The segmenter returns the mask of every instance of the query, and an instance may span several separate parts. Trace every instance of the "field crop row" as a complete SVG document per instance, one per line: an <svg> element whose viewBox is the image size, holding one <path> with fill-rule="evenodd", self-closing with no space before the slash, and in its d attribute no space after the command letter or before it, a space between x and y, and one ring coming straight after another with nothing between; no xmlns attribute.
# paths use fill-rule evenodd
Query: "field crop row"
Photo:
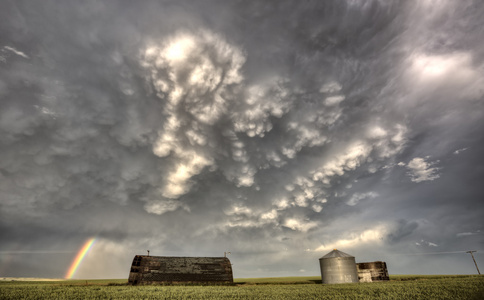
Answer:
<svg viewBox="0 0 484 300"><path fill-rule="evenodd" d="M244 279L232 286L162 286L158 285L142 286L129 286L118 280L90 281L82 281L34 282L0 281L0 299L318 299L480 299L484 299L484 276L431 277L427 278L419 276L415 279L407 280L395 280L384 282L326 285L311 283L303 283L295 284L299 278L279 278L281 284L277 284L276 279L265 279L267 284L261 284L264 279L252 280ZM315 279L306 278L301 281L311 281Z"/></svg>

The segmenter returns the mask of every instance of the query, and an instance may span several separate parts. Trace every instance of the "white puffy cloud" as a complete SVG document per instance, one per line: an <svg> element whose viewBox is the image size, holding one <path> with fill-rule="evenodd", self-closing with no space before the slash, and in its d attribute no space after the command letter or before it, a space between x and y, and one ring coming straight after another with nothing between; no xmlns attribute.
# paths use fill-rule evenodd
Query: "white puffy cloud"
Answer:
<svg viewBox="0 0 484 300"><path fill-rule="evenodd" d="M373 124L369 124L365 131L365 134L355 141L339 146L329 143L334 148L328 151L324 158L320 160L320 165L316 164L314 167L310 167L307 173L300 173L294 176L291 182L285 185L286 194L285 207L307 207L316 212L321 212L323 208L323 204L327 202L326 196L329 190L331 190L332 180L337 181L344 177L346 173L357 172L363 164L371 163L367 170L371 173L376 173L381 165L385 163L387 159L401 152L405 145L407 128L400 124L390 126L385 129L378 125ZM361 200L367 198L375 198L379 194L375 192L369 192L365 193L354 193L346 203L351 206L355 205ZM344 197L346 194L338 192L334 197Z"/></svg>
<svg viewBox="0 0 484 300"><path fill-rule="evenodd" d="M287 117L286 130L288 134L287 142L282 144L281 153L289 159L294 159L301 150L306 147L317 147L322 146L330 142L327 130L341 118L343 109L340 104L345 99L345 95L341 91L341 85L336 82L332 81L323 85L319 92L312 95L307 95L295 89L291 97L294 98L292 106L298 106L298 109L291 112ZM308 98L308 105L300 105L302 100Z"/></svg>
<svg viewBox="0 0 484 300"><path fill-rule="evenodd" d="M438 247L438 245L432 242L427 241L423 239L418 242L415 242L415 245L420 246L434 247Z"/></svg>
<svg viewBox="0 0 484 300"><path fill-rule="evenodd" d="M228 219L225 223L219 224L222 228L224 227L255 228L259 228L270 224L274 225L278 225L278 213L276 209L268 210L270 211L255 210L248 207L243 204L239 203L232 206L223 211L228 218Z"/></svg>
<svg viewBox="0 0 484 300"><path fill-rule="evenodd" d="M315 252L328 251L335 248L342 249L350 249L367 245L373 245L373 247L383 244L383 240L388 232L387 227L388 226L380 225L375 226L375 227L358 232L356 231L350 232L343 234L348 238L336 239L332 240L324 243L326 244L318 247L314 250Z"/></svg>
<svg viewBox="0 0 484 300"><path fill-rule="evenodd" d="M293 230L297 231L306 232L311 229L317 227L318 224L316 222L299 218L289 218L287 219L286 219L283 225Z"/></svg>
<svg viewBox="0 0 484 300"><path fill-rule="evenodd" d="M171 166L166 174L162 189L162 196L169 198L176 199L188 192L191 186L190 179L201 172L206 167L215 165L215 160L213 152L209 150L209 136L213 130L210 126L217 122L227 111L229 104L227 98L227 88L233 84L240 83L243 79L239 71L245 60L242 51L224 41L221 37L208 31L201 30L195 33L187 32L180 32L159 43L152 42L142 54L142 65L149 71L149 80L156 90L157 96L165 102L164 113L167 117L164 122L163 128L158 133L158 137L153 146L153 151L157 156L170 158ZM242 172L241 185L251 185L251 177L254 172L250 169ZM243 149L234 152L234 157L238 157L243 161Z"/></svg>
<svg viewBox="0 0 484 300"><path fill-rule="evenodd" d="M476 235L481 234L481 231L479 230L474 231L476 232L464 232L458 233L457 232L456 237L463 237Z"/></svg>
<svg viewBox="0 0 484 300"><path fill-rule="evenodd" d="M312 176L313 180L317 181L321 181L324 183L329 184L331 177L336 176L342 176L346 171L350 171L355 169L360 166L369 155L372 149L371 145L370 145L364 141L355 141L347 146L345 150L340 154L335 155L326 162L319 168L314 171Z"/></svg>
<svg viewBox="0 0 484 300"><path fill-rule="evenodd" d="M370 138L375 139L384 138L388 134L386 130L385 130L379 126L374 126L370 128L369 128L367 132L367 136Z"/></svg>
<svg viewBox="0 0 484 300"><path fill-rule="evenodd" d="M193 151L179 151L176 156L177 160L176 164L167 175L166 183L163 189L163 196L169 198L177 198L187 192L190 187L189 181L191 177L200 173L205 167L213 164L212 160Z"/></svg>
<svg viewBox="0 0 484 300"><path fill-rule="evenodd" d="M319 213L320 212L323 210L323 206L318 204L315 204L310 207L314 210L314 211Z"/></svg>
<svg viewBox="0 0 484 300"><path fill-rule="evenodd" d="M320 88L319 92L322 93L332 93L339 92L342 88L342 87L338 82L334 81L331 81L326 83Z"/></svg>
<svg viewBox="0 0 484 300"><path fill-rule="evenodd" d="M163 200L152 200L147 203L146 203L144 207L147 212L159 215L161 215L165 213L177 210L178 208L182 208L188 211L190 211L190 209L185 205L179 201L170 199L167 199Z"/></svg>
<svg viewBox="0 0 484 300"><path fill-rule="evenodd" d="M468 52L455 52L442 55L429 54L425 53L416 54L410 57L408 72L408 79L414 86L414 91L421 93L427 93L432 90L440 89L444 91L448 91L454 95L457 91L463 91L459 93L461 97L472 98L483 96L483 91L481 87L484 85L484 77L481 71L472 64L472 55Z"/></svg>
<svg viewBox="0 0 484 300"><path fill-rule="evenodd" d="M331 96L326 98L324 102L326 106L333 106L340 103L341 102L345 99L345 96L339 95L337 96Z"/></svg>
<svg viewBox="0 0 484 300"><path fill-rule="evenodd" d="M432 181L439 178L441 176L437 173L439 169L432 166L439 162L438 161L432 162L427 162L428 157L424 158L415 157L406 166L409 170L408 174L413 182L419 183L425 181Z"/></svg>
<svg viewBox="0 0 484 300"><path fill-rule="evenodd" d="M380 126L376 125L370 125L367 130L366 135L370 140L378 159L384 159L389 158L396 155L402 151L405 146L406 142L406 137L408 130L406 126L398 123L392 126L389 126L385 129Z"/></svg>
<svg viewBox="0 0 484 300"><path fill-rule="evenodd" d="M231 117L234 124L234 128L236 132L244 132L250 137L258 136L262 137L273 128L269 117L281 118L288 111L291 105L290 99L288 99L288 93L284 85L284 80L276 77L254 85L247 87L244 99L237 104Z"/></svg>
<svg viewBox="0 0 484 300"><path fill-rule="evenodd" d="M452 153L456 155L457 155L463 152L464 151L468 150L468 148L462 148L457 150L456 150Z"/></svg>
<svg viewBox="0 0 484 300"><path fill-rule="evenodd" d="M18 50L13 47L9 46L4 46L4 49L7 50L8 50L15 54L24 58L29 59L30 57L23 52Z"/></svg>
<svg viewBox="0 0 484 300"><path fill-rule="evenodd" d="M351 206L357 205L359 202L360 201L367 198L374 198L379 196L378 193L374 192L368 192L366 193L354 193L351 197L346 203Z"/></svg>

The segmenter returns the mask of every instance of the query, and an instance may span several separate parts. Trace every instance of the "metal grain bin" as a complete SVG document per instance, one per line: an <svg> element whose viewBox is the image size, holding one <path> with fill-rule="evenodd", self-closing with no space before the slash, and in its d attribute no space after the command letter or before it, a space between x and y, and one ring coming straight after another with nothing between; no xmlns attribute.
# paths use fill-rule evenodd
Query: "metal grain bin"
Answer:
<svg viewBox="0 0 484 300"><path fill-rule="evenodd" d="M319 259L320 263L322 282L324 284L347 283L354 283L358 282L358 275L355 261L355 257L341 251L335 249Z"/></svg>

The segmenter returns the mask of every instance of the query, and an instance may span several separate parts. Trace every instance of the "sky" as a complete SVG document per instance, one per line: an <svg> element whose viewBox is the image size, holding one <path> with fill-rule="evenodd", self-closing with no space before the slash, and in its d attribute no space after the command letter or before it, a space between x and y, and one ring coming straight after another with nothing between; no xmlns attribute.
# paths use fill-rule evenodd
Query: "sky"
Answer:
<svg viewBox="0 0 484 300"><path fill-rule="evenodd" d="M478 0L353 1L219 1L18 1L0 0L0 255L0 277L63 278L86 241L96 240L72 278L127 278L134 255L183 256L222 256L228 251L235 278L320 275L318 259L335 248L355 256L357 262L386 261L390 274L476 274L476 269L468 250L474 250L477 263L484 269L484 157L484 3Z"/></svg>

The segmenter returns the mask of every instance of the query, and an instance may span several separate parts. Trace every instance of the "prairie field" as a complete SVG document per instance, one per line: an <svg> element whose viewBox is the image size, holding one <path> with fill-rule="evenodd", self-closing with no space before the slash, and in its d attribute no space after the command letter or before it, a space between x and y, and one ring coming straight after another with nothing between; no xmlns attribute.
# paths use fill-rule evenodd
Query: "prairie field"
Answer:
<svg viewBox="0 0 484 300"><path fill-rule="evenodd" d="M125 279L103 280L89 280L29 281L9 279L0 280L0 299L484 299L484 277L477 275L393 275L388 282L361 283L322 285L320 276L306 277L250 278L235 279L233 285L213 285L189 284L130 286Z"/></svg>

